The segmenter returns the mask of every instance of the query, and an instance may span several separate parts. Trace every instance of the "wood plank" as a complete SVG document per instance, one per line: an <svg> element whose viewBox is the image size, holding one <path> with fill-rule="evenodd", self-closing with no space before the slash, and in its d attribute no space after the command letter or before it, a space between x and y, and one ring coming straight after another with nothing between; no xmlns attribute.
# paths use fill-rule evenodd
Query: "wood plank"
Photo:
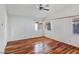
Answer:
<svg viewBox="0 0 79 59"><path fill-rule="evenodd" d="M44 46L41 48L44 48L42 53L40 54L79 54L79 48L77 47L72 46L61 42L57 41L53 39L52 39L42 36L43 37L39 37L27 39L15 41L8 42L8 43L5 50L5 54L35 54L34 50L34 46L40 42L43 43ZM39 52L40 52L40 51L39 50Z"/></svg>

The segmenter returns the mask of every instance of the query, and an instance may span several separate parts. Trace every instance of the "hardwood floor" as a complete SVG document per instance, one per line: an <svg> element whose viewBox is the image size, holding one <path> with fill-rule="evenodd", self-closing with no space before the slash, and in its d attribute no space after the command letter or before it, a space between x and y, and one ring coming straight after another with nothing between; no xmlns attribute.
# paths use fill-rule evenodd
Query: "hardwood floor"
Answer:
<svg viewBox="0 0 79 59"><path fill-rule="evenodd" d="M8 43L5 50L5 54L79 54L79 48L73 46L60 42L53 39L50 39L46 37L37 37L39 38L34 38L30 39L22 40L17 41L9 42Z"/></svg>

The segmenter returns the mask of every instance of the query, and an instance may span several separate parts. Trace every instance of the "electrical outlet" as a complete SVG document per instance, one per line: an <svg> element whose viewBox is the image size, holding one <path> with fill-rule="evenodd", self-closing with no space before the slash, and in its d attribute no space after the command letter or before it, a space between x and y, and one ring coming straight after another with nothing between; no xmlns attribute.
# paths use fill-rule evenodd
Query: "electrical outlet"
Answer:
<svg viewBox="0 0 79 59"><path fill-rule="evenodd" d="M71 40L68 41L71 42Z"/></svg>
<svg viewBox="0 0 79 59"><path fill-rule="evenodd" d="M3 52L0 52L0 54L3 54Z"/></svg>
<svg viewBox="0 0 79 59"><path fill-rule="evenodd" d="M24 37L26 37L25 35Z"/></svg>
<svg viewBox="0 0 79 59"><path fill-rule="evenodd" d="M3 24L0 25L3 26Z"/></svg>

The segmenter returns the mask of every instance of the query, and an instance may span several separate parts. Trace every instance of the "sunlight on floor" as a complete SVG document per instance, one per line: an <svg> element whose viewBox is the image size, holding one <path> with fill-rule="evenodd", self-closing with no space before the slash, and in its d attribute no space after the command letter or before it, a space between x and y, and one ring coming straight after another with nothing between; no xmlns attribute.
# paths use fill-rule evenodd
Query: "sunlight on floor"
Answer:
<svg viewBox="0 0 79 59"><path fill-rule="evenodd" d="M42 42L36 42L34 46L34 53L37 54L43 54L47 52L48 50L48 52L52 50L52 49L49 45L45 44Z"/></svg>

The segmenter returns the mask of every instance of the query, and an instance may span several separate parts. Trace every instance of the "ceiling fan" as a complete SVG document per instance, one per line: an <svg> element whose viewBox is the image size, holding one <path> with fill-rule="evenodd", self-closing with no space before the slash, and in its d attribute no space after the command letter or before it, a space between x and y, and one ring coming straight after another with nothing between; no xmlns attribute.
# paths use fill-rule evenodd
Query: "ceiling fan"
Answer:
<svg viewBox="0 0 79 59"><path fill-rule="evenodd" d="M50 6L46 4L47 5L41 4L38 5L40 6L36 6L39 10L43 10L50 11L48 10L50 9L46 8Z"/></svg>

